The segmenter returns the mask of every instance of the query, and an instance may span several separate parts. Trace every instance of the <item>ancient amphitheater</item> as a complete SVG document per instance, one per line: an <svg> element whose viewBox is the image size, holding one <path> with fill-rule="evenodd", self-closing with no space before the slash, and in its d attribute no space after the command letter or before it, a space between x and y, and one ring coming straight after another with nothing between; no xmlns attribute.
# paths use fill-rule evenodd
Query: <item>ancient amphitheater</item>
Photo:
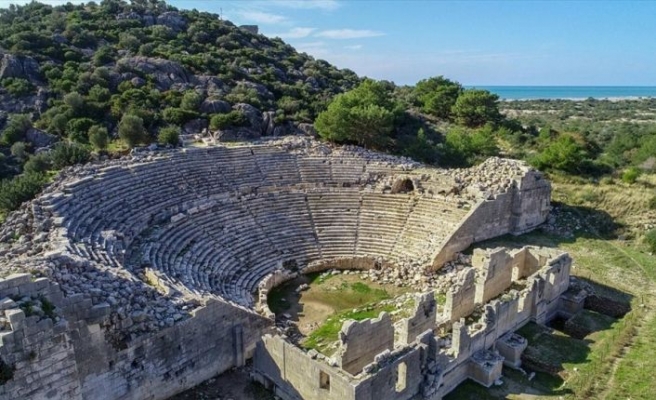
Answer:
<svg viewBox="0 0 656 400"><path fill-rule="evenodd" d="M298 273L331 268L382 271L401 268L428 275L475 242L506 234L520 234L544 223L550 208L550 185L540 174L520 162L494 158L470 170L434 170L414 162L353 147L334 147L304 138L287 138L251 144L137 153L123 159L71 168L60 175L42 195L10 216L0 232L0 312L0 399L164 399L253 358L253 377L285 399L408 399L418 395L439 399L468 377L488 386L500 376L502 363L516 364L526 342L512 332L529 320L543 323L558 313L570 313L580 306L580 299L568 294L570 257L543 249L475 251L471 265L448 274L446 304L438 305L431 293L418 294L413 315L394 324L386 313L372 320L346 322L339 337L339 351L333 358L302 349L280 334L265 301L267 291Z"/></svg>

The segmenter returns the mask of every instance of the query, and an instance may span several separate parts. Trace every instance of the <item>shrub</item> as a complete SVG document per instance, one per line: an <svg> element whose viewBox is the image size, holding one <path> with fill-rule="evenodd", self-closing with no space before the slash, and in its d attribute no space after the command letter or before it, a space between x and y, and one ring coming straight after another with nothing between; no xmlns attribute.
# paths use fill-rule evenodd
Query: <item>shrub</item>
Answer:
<svg viewBox="0 0 656 400"><path fill-rule="evenodd" d="M170 124L178 125L182 125L190 120L198 117L198 113L194 111L186 110L182 108L175 108L171 107L163 110L162 115L163 119Z"/></svg>
<svg viewBox="0 0 656 400"><path fill-rule="evenodd" d="M637 178L640 176L641 172L638 168L633 167L624 171L621 178L623 182L631 184L636 182Z"/></svg>
<svg viewBox="0 0 656 400"><path fill-rule="evenodd" d="M248 120L244 114L236 110L234 110L226 114L217 114L213 116L210 121L210 129L214 130L218 130L225 129L229 127L243 126L248 124Z"/></svg>
<svg viewBox="0 0 656 400"><path fill-rule="evenodd" d="M647 232L644 238L644 240L647 245L652 253L656 253L656 229L651 229L651 230Z"/></svg>
<svg viewBox="0 0 656 400"><path fill-rule="evenodd" d="M95 121L91 119L87 118L78 118L69 120L67 123L67 129L66 127L67 136L72 140L76 142L82 143L86 143L88 141L87 134L90 128L94 125Z"/></svg>
<svg viewBox="0 0 656 400"><path fill-rule="evenodd" d="M41 190L47 181L44 175L37 173L29 173L18 176L11 180L0 181L0 210L7 212L17 209L22 203L35 197Z"/></svg>
<svg viewBox="0 0 656 400"><path fill-rule="evenodd" d="M10 94L14 96L19 97L31 94L35 91L35 87L28 80L20 78L4 78L0 83L7 91Z"/></svg>
<svg viewBox="0 0 656 400"><path fill-rule="evenodd" d="M90 152L86 147L75 143L58 143L50 153L50 157L52 165L55 169L61 169L67 166L84 163L90 160Z"/></svg>
<svg viewBox="0 0 656 400"><path fill-rule="evenodd" d="M96 150L101 151L106 150L108 143L108 132L106 128L98 125L95 125L90 128L88 132L89 142Z"/></svg>
<svg viewBox="0 0 656 400"><path fill-rule="evenodd" d="M181 101L180 107L185 110L190 111L197 111L200 106L204 98L198 93L194 91L187 91L184 95Z"/></svg>
<svg viewBox="0 0 656 400"><path fill-rule="evenodd" d="M23 168L26 173L44 173L52 168L52 164L50 156L48 153L41 153L32 156L28 159Z"/></svg>
<svg viewBox="0 0 656 400"><path fill-rule="evenodd" d="M26 159L27 155L28 144L24 142L16 142L11 146L10 151L13 157L14 156L19 162L23 162Z"/></svg>
<svg viewBox="0 0 656 400"><path fill-rule="evenodd" d="M12 117L4 130L0 139L0 144L4 145L9 146L16 142L23 140L28 129L30 129L32 126L29 116L22 114L12 116Z"/></svg>
<svg viewBox="0 0 656 400"><path fill-rule="evenodd" d="M158 135L158 143L164 145L168 145L177 146L180 141L180 128L176 126L170 125L161 129Z"/></svg>
<svg viewBox="0 0 656 400"><path fill-rule="evenodd" d="M125 114L119 123L118 130L119 137L131 148L144 140L144 130L143 119L135 115L129 114Z"/></svg>

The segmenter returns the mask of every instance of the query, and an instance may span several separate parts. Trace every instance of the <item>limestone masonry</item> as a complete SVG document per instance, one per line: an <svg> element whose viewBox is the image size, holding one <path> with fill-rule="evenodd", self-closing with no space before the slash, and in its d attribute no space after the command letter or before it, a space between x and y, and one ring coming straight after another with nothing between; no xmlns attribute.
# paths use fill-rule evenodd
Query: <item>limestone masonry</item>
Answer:
<svg viewBox="0 0 656 400"><path fill-rule="evenodd" d="M331 358L301 349L278 331L265 301L268 291L299 273L335 268L404 275L442 268L473 243L501 235L525 233L546 221L550 208L550 185L541 174L519 161L493 158L470 170L443 170L425 167L413 161L347 146L334 147L305 138L288 138L238 146L194 148L159 152L137 152L123 159L67 168L40 196L9 216L0 230L0 332L0 399L164 399L253 358L254 377L285 399L409 399L417 395L439 399L468 377L488 386L501 374L501 365L517 366L526 341L512 332L530 320L543 323L555 315L573 313L581 306L582 298L561 295L568 289L571 258L545 249L475 251L470 266L459 271L455 283L448 288L446 304L437 305L432 291L417 296L414 315L394 325L386 313L373 320L344 322L338 352Z"/></svg>

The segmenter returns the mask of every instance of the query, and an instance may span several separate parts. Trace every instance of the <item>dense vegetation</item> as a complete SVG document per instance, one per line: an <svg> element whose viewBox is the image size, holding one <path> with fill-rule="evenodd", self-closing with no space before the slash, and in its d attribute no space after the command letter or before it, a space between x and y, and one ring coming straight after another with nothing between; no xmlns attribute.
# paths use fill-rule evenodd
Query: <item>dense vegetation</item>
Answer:
<svg viewBox="0 0 656 400"><path fill-rule="evenodd" d="M46 180L44 173L70 164L52 160L62 158L54 150L72 149L86 153L122 149L156 141L164 145L177 145L183 127L190 123L189 131L197 132L204 127L217 130L248 124L245 112L234 107L237 103L245 103L256 108L258 112L271 111L276 125L291 123L311 123L334 95L354 87L360 80L352 71L338 69L325 62L297 52L278 38L272 39L241 29L213 14L191 10L178 10L161 1L139 0L128 2L116 0L80 5L69 4L55 7L46 4L32 3L0 10L0 58L3 66L0 76L0 180L4 179L0 199L0 214L12 209L35 193ZM41 135L51 134L62 145L38 145L33 138L34 133ZM69 162L87 161L91 155L70 157Z"/></svg>

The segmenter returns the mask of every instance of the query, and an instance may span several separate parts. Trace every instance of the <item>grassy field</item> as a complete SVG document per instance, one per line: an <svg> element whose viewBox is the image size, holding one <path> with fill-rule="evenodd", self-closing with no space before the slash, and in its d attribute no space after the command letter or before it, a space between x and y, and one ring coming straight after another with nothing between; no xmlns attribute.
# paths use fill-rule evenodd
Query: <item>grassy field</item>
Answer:
<svg viewBox="0 0 656 400"><path fill-rule="evenodd" d="M656 369L656 319L653 311L656 307L656 257L648 252L641 238L647 228L656 222L656 212L648 207L649 201L656 193L654 189L655 176L642 176L635 185L616 182L595 183L555 179L553 197L560 211L558 224L572 228L570 237L538 231L517 237L502 237L477 245L484 248L501 246L518 247L525 245L556 247L569 252L574 260L573 274L589 282L597 294L621 303L631 304L632 311L623 318L618 320L588 311L577 318L577 323L587 328L591 333L583 339L577 339L557 330L541 331L529 325L521 331L529 340L530 346L527 351L560 371L553 375L540 373L529 383L521 373L504 370L504 385L482 390L476 383L466 382L450 395L448 399L478 399L495 398L526 399L558 397L568 399L656 399L656 378L653 373Z"/></svg>
<svg viewBox="0 0 656 400"><path fill-rule="evenodd" d="M406 292L408 288L400 288L393 285L384 285L363 281L358 275L352 274L330 275L315 273L276 288L269 294L268 303L271 310L277 314L288 313L292 315L293 311L297 310L297 326L302 326L309 321L317 324L316 328L312 329L301 343L303 347L316 350L326 355L331 355L336 349L335 344L344 321L349 319L362 320L369 318L376 318L382 311L391 312L397 311L395 306L388 304L381 304L382 301L391 299ZM309 289L298 294L294 290L302 283L309 283Z"/></svg>

